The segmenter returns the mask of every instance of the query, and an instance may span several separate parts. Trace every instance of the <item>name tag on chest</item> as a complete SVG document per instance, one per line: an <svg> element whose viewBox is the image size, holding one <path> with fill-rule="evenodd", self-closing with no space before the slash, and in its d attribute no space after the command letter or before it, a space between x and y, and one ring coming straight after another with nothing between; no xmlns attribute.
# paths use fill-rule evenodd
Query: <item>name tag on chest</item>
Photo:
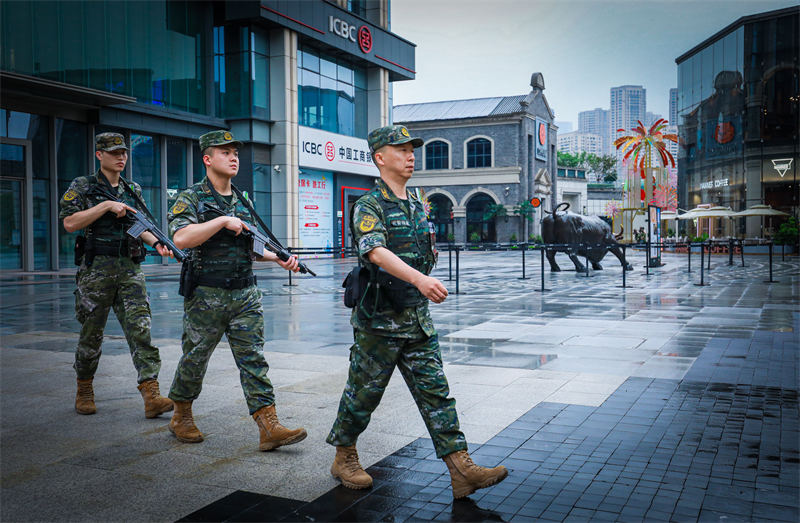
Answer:
<svg viewBox="0 0 800 523"><path fill-rule="evenodd" d="M392 220L390 221L390 225L394 227L410 227L411 223L407 220L403 219L398 219L396 220Z"/></svg>

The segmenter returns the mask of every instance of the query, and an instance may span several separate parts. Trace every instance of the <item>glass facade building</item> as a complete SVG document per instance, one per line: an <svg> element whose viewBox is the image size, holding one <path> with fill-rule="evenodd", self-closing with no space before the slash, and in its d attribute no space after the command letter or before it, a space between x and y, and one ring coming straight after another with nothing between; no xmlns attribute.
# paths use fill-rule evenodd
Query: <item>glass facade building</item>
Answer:
<svg viewBox="0 0 800 523"><path fill-rule="evenodd" d="M78 0L71 2L20 0L0 4L0 271L41 271L73 268L75 234L67 233L58 219L58 201L74 178L95 171L93 135L108 131L123 133L131 149L123 177L141 184L145 201L164 230L168 210L179 192L206 175L196 138L214 129L230 129L244 144L240 152L240 171L234 183L249 195L261 217L287 246L298 246L300 157L298 143L302 126L347 137L365 139L368 128L388 124L391 82L414 78L414 45L389 32L387 4L379 0L351 0L292 2L261 0L193 2L186 0ZM335 181L324 187L332 193L342 185L371 186L371 177L344 167L325 169ZM334 211L325 226L336 231ZM156 256L145 263L168 263Z"/></svg>
<svg viewBox="0 0 800 523"><path fill-rule="evenodd" d="M800 62L800 8L795 7L743 17L678 58L678 117L680 144L678 163L679 173L679 207L689 209L704 204L728 206L737 212L761 202L797 216L798 208L798 148L800 129ZM722 220L708 235L717 236L729 234L753 236L768 234L759 218L736 219L732 230L725 230Z"/></svg>

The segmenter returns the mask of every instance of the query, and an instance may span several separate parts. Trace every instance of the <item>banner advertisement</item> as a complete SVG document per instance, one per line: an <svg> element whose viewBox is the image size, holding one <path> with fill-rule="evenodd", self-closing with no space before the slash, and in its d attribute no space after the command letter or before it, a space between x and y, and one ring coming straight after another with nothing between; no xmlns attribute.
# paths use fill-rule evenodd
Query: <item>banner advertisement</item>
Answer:
<svg viewBox="0 0 800 523"><path fill-rule="evenodd" d="M299 126L299 156L298 160L300 166L329 171L337 171L379 177L379 171L372 161L367 141L363 139L329 132L303 126Z"/></svg>
<svg viewBox="0 0 800 523"><path fill-rule="evenodd" d="M303 249L312 249L319 250L333 247L333 182L331 173L305 172L301 171L299 175L298 189L299 211L299 247Z"/></svg>
<svg viewBox="0 0 800 523"><path fill-rule="evenodd" d="M536 120L536 134L534 139L535 145L535 155L536 159L542 160L546 161L548 156L548 124L544 120L537 118Z"/></svg>

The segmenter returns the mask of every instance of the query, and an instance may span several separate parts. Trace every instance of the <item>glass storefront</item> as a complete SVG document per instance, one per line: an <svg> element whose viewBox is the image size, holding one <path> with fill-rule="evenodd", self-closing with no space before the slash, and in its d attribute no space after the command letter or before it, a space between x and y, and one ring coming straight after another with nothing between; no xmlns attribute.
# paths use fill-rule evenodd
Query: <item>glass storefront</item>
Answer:
<svg viewBox="0 0 800 523"><path fill-rule="evenodd" d="M797 58L800 45L799 17L796 12L772 16L758 16L682 60L678 65L678 106L680 143L679 158L679 206L688 210L700 204L728 206L737 212L758 203L765 203L786 212L796 213L798 209L798 140L800 121L797 100L800 96L800 81ZM746 231L746 220L739 219L734 227L734 234L755 233L759 231Z"/></svg>
<svg viewBox="0 0 800 523"><path fill-rule="evenodd" d="M139 102L203 114L206 109L203 87L206 50L205 9L193 2L177 0L115 2L110 0L88 2L42 1L33 2L1 2L0 7L2 53L0 67L4 70L136 97Z"/></svg>

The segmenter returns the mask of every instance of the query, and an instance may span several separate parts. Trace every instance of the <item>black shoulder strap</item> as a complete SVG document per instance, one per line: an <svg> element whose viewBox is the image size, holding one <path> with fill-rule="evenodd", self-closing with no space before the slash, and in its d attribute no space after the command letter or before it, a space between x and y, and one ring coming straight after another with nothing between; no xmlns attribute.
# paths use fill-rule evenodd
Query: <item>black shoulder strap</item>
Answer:
<svg viewBox="0 0 800 523"><path fill-rule="evenodd" d="M277 246L285 250L280 241L276 238L257 213L250 202L235 185L232 184L232 188L236 195L241 200L261 229Z"/></svg>
<svg viewBox="0 0 800 523"><path fill-rule="evenodd" d="M123 190L133 197L137 203L136 208L137 207L146 214L148 218L152 223L157 226L161 226L151 213L143 199L131 188L125 180L121 178L120 182L123 186Z"/></svg>

